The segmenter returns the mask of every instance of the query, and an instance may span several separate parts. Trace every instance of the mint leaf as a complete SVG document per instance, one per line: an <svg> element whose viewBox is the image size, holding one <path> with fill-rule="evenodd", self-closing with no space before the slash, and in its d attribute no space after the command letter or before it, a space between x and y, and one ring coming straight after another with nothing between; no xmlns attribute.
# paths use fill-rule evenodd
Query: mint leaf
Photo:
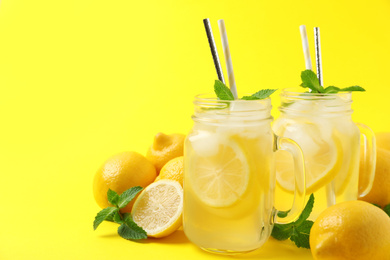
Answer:
<svg viewBox="0 0 390 260"><path fill-rule="evenodd" d="M298 248L302 247L305 248L310 249L310 245L309 241L310 231L314 223L313 221L307 220L300 225L294 227L290 240L293 241Z"/></svg>
<svg viewBox="0 0 390 260"><path fill-rule="evenodd" d="M121 215L118 210L113 216L113 220L112 221L119 224L122 224L123 222Z"/></svg>
<svg viewBox="0 0 390 260"><path fill-rule="evenodd" d="M124 223L119 226L118 230L118 234L122 237L126 239L135 240L142 239L146 239L147 237L147 233L140 227L129 217L125 219Z"/></svg>
<svg viewBox="0 0 390 260"><path fill-rule="evenodd" d="M234 97L232 93L228 87L222 82L218 80L215 80L214 89L215 94L217 95L218 99L223 100L234 100Z"/></svg>
<svg viewBox="0 0 390 260"><path fill-rule="evenodd" d="M271 236L278 240L285 240L289 238L295 243L297 247L310 248L309 239L310 231L314 221L307 220L313 208L315 199L313 194L311 194L309 199L304 209L299 217L295 222L286 224L275 224L271 234ZM281 217L285 217L289 211L281 211Z"/></svg>
<svg viewBox="0 0 390 260"><path fill-rule="evenodd" d="M293 231L293 227L294 223L289 223L291 224L274 224L274 226L272 232L272 237L273 237L278 240L285 240L291 237Z"/></svg>
<svg viewBox="0 0 390 260"><path fill-rule="evenodd" d="M120 215L122 215L119 211L119 210L117 211L113 214L112 214L105 219L105 221L108 221L116 223L121 224L123 223L122 216Z"/></svg>
<svg viewBox="0 0 390 260"><path fill-rule="evenodd" d="M298 219L294 223L299 226L301 224L309 217L314 205L314 196L315 195L311 194L307 203L304 209Z"/></svg>
<svg viewBox="0 0 390 260"><path fill-rule="evenodd" d="M362 91L362 92L366 91L365 89L359 86L352 86L350 87L345 88L339 90L341 91L349 92L352 91Z"/></svg>
<svg viewBox="0 0 390 260"><path fill-rule="evenodd" d="M278 211L277 216L281 218L285 218L288 214L290 211L290 210L286 211Z"/></svg>
<svg viewBox="0 0 390 260"><path fill-rule="evenodd" d="M93 227L95 231L99 225L105 220L112 218L115 212L118 212L118 208L114 207L108 207L98 212L94 220Z"/></svg>
<svg viewBox="0 0 390 260"><path fill-rule="evenodd" d="M107 192L107 198L109 203L115 206L117 206L119 200L119 196L118 193L110 189Z"/></svg>
<svg viewBox="0 0 390 260"><path fill-rule="evenodd" d="M390 217L390 204L388 205L386 205L383 209L388 216Z"/></svg>
<svg viewBox="0 0 390 260"><path fill-rule="evenodd" d="M131 219L131 214L129 213L125 213L122 215L124 220L125 219L126 219L130 217Z"/></svg>
<svg viewBox="0 0 390 260"><path fill-rule="evenodd" d="M250 96L245 96L240 99L244 100L257 100L264 99L268 97L276 91L278 89L264 89L255 93Z"/></svg>
<svg viewBox="0 0 390 260"><path fill-rule="evenodd" d="M328 87L324 89L324 93L330 93L328 94L334 93L338 93L340 90L340 88L333 86L328 86Z"/></svg>
<svg viewBox="0 0 390 260"><path fill-rule="evenodd" d="M319 81L315 73L311 70L306 70L301 72L301 78L302 82L301 86L305 88L308 88L312 90L312 92L317 93L322 93L323 91L323 87L321 86L320 85Z"/></svg>
<svg viewBox="0 0 390 260"><path fill-rule="evenodd" d="M117 204L120 209L126 207L129 202L140 192L143 188L139 186L135 186L125 191L119 196L119 200L118 204Z"/></svg>

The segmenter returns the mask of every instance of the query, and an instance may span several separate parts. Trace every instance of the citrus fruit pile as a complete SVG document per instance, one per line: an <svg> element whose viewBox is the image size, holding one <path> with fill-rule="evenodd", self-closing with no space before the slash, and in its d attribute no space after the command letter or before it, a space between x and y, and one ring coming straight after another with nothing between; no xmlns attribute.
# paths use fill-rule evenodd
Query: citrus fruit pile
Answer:
<svg viewBox="0 0 390 260"><path fill-rule="evenodd" d="M102 208L113 206L108 202L107 193L110 189L120 194L132 187L139 186L145 188L138 196L125 207L120 210L123 213L130 213L134 222L145 230L148 236L153 237L163 237L172 233L182 225L183 197L183 147L185 136L181 134L177 134L167 135L159 132L155 137L153 143L147 152L146 157L136 152L124 152L111 157L97 170L93 183L93 190L95 201Z"/></svg>

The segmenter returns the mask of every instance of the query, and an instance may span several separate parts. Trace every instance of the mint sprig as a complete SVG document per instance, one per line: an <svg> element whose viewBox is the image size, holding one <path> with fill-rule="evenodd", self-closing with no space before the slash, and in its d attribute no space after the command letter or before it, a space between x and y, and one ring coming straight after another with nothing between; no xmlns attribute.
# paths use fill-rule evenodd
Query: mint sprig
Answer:
<svg viewBox="0 0 390 260"><path fill-rule="evenodd" d="M234 97L231 91L224 83L219 80L215 80L214 89L214 91L217 96L219 100L234 100ZM255 93L250 96L245 96L240 99L242 100L259 100L264 99L268 97L276 91L278 89L264 89Z"/></svg>
<svg viewBox="0 0 390 260"><path fill-rule="evenodd" d="M275 239L280 240L285 240L289 238L292 242L293 241L298 248L302 247L310 249L309 238L311 227L313 226L314 222L310 220L307 220L311 213L314 205L314 196L312 193L304 209L298 219L294 222L287 224L275 224L271 234ZM278 214L279 217L285 217L287 212L282 212L282 214Z"/></svg>
<svg viewBox="0 0 390 260"><path fill-rule="evenodd" d="M327 93L327 94L343 92L360 91L365 91L365 89L359 86L353 86L345 88L340 88L333 86L329 86L325 88L322 86L320 84L316 74L311 70L305 70L301 72L301 78L302 82L300 86L311 89L311 93Z"/></svg>
<svg viewBox="0 0 390 260"><path fill-rule="evenodd" d="M312 90L312 93L324 93L324 89L323 88L320 84L318 79L315 73L311 70L306 70L301 72L301 78L302 82L300 86L305 87L303 88L308 88Z"/></svg>
<svg viewBox="0 0 390 260"><path fill-rule="evenodd" d="M147 238L147 233L133 221L129 213L120 214L120 209L125 208L128 204L143 188L139 186L135 186L125 191L120 195L113 190L109 189L107 193L108 202L115 207L108 207L98 212L93 223L94 231L103 221L107 221L114 222L120 224L118 230L118 234L123 238L132 240L145 239Z"/></svg>

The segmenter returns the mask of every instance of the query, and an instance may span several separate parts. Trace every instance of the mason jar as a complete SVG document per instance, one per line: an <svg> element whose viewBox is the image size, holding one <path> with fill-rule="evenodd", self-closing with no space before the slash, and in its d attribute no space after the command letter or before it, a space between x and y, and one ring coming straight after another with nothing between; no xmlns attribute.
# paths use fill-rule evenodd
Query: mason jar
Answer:
<svg viewBox="0 0 390 260"><path fill-rule="evenodd" d="M271 127L271 102L269 98L262 100L237 100L231 101L219 100L213 95L197 95L194 101L193 127L186 139L184 149L184 196L183 225L184 231L189 240L206 251L223 254L234 254L248 252L259 248L270 236L275 220L281 223L287 223L294 220L300 213L304 206L304 170L302 152L295 142L289 139L276 137L273 133ZM297 195L293 206L287 217L279 220L275 218L277 211L274 207L275 175L274 166L274 151L282 149L292 155L296 166L295 177L297 181L294 188Z"/></svg>
<svg viewBox="0 0 390 260"><path fill-rule="evenodd" d="M325 208L340 202L358 199L359 196L363 196L368 193L372 186L375 169L375 138L373 133L367 126L355 123L352 119L352 92L331 94L313 93L305 93L292 89L285 89L281 91L280 117L273 123L273 129L276 135L290 138L300 145L304 155L306 170L306 188L307 196L314 192L315 202L311 218L315 219ZM293 162L288 153L281 151L276 154L276 174L278 193L294 194L294 185ZM366 182L359 185L360 135L364 135L363 163L371 170Z"/></svg>

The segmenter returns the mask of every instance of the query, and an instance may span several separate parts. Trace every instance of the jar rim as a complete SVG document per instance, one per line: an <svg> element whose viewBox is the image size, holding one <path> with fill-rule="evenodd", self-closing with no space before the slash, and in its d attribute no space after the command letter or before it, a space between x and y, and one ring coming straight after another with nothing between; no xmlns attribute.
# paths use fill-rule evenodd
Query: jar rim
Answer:
<svg viewBox="0 0 390 260"><path fill-rule="evenodd" d="M352 99L352 93L351 91L347 92L331 93L318 93L304 92L302 88L294 87L296 88L282 88L280 96L283 97L294 98L298 99L307 100L314 99L319 100L323 100L334 99L335 97L339 97L345 99L343 100L348 100Z"/></svg>
<svg viewBox="0 0 390 260"><path fill-rule="evenodd" d="M296 91L297 88L285 88L280 95L281 101L279 108L279 111L283 113L288 113L292 115L313 115L322 117L347 115L354 113L351 107L352 101L352 92L332 93L317 93L303 92L301 88L300 91Z"/></svg>
<svg viewBox="0 0 390 260"><path fill-rule="evenodd" d="M259 122L272 119L271 112L272 106L270 98L259 100L219 100L214 93L205 93L196 95L193 102L195 109L193 117L192 117L194 121L201 121L207 123L217 122L221 123L227 120L230 122L245 122L246 125L249 122Z"/></svg>
<svg viewBox="0 0 390 260"><path fill-rule="evenodd" d="M201 105L202 103L206 104L213 103L215 102L216 104L221 103L227 104L232 103L239 101L243 102L262 103L265 105L271 105L271 101L270 97L264 98L266 99L246 100L241 99L231 100L220 100L216 97L214 93L203 93L195 95L193 103ZM245 93L245 95L251 95L254 93Z"/></svg>

